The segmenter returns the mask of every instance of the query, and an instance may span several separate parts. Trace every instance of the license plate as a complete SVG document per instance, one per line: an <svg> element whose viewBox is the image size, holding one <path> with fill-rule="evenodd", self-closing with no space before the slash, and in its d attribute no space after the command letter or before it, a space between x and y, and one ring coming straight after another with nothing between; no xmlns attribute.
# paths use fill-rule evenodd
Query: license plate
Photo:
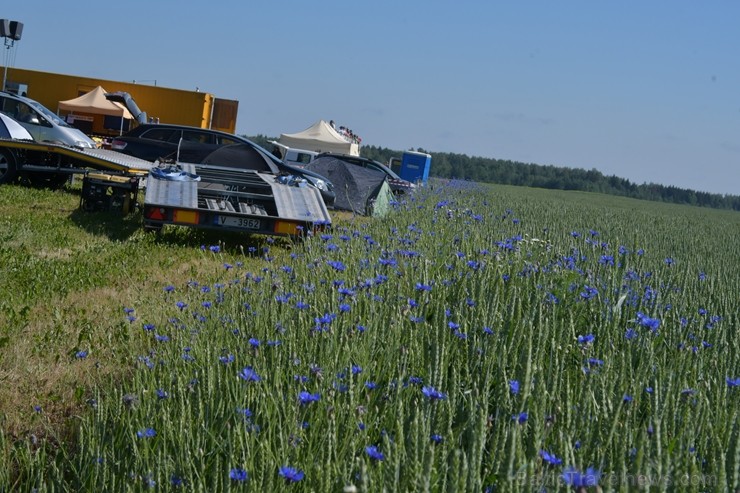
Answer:
<svg viewBox="0 0 740 493"><path fill-rule="evenodd" d="M238 228L243 229L259 229L261 224L260 219L238 217L232 216L217 216L216 220L216 224L223 226Z"/></svg>

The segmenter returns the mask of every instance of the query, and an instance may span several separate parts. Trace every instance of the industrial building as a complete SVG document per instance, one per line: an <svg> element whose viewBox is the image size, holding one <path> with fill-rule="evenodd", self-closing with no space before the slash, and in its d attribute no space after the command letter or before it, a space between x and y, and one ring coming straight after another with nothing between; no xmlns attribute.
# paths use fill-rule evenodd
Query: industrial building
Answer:
<svg viewBox="0 0 740 493"><path fill-rule="evenodd" d="M146 112L151 121L187 125L235 133L238 107L238 101L217 98L211 93L168 88L149 84L115 81L72 75L59 74L9 67L7 71L6 91L26 96L39 102L88 134L103 136L117 135L129 125L130 121L113 118L109 115L90 113L78 110L71 112L60 110L59 103L87 94L99 87L103 87L107 92L123 91L129 93L142 111Z"/></svg>

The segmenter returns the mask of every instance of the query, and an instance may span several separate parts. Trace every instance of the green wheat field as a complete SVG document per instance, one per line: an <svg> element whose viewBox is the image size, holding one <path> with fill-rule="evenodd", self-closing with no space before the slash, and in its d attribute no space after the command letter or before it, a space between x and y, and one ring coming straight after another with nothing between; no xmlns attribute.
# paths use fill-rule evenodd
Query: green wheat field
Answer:
<svg viewBox="0 0 740 493"><path fill-rule="evenodd" d="M369 219L337 214L332 227L302 239L291 240L166 227L160 235L143 232L140 214L88 213L79 210L79 185L55 192L9 185L0 187L0 491L305 491L328 492L428 491L736 491L740 490L740 214L588 194L433 180L429 185L399 202L387 218Z"/></svg>

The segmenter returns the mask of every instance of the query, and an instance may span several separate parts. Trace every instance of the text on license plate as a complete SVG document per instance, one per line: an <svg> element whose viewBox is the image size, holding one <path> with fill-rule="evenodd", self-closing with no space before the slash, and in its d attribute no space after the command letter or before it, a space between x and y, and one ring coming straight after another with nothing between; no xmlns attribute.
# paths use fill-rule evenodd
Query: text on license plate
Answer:
<svg viewBox="0 0 740 493"><path fill-rule="evenodd" d="M260 229L260 219L238 217L230 216L217 216L216 223L221 226L225 226L246 229Z"/></svg>

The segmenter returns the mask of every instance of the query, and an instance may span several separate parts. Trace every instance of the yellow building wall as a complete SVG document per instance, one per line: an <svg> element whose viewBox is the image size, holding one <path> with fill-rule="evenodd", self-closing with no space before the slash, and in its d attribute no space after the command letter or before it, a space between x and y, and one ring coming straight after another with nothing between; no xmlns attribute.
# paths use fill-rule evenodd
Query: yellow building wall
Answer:
<svg viewBox="0 0 740 493"><path fill-rule="evenodd" d="M149 118L158 119L160 123L172 123L213 129L234 133L236 128L236 108L239 102L231 100L219 100L209 93L168 88L157 86L44 72L8 67L7 87L20 87L26 90L28 98L36 100L53 111L57 112L59 101L73 99L101 85L108 92L124 91L131 95L139 108L146 113ZM103 129L103 116L94 114L93 132L103 135L112 133ZM228 118L213 119L214 111L220 115L227 114ZM58 112L63 115L67 112Z"/></svg>

